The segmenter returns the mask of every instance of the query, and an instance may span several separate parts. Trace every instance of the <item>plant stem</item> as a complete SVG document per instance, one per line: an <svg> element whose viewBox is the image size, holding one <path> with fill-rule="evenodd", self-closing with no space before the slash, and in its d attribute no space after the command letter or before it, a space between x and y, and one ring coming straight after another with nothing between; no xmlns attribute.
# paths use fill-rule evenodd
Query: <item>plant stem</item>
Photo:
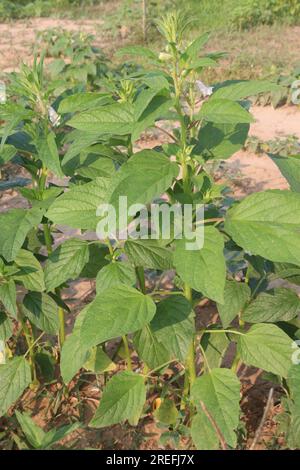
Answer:
<svg viewBox="0 0 300 470"><path fill-rule="evenodd" d="M189 383L190 387L191 388L197 376L196 372L195 363L195 354L194 339L193 339L190 346L187 357L186 365L189 379Z"/></svg>
<svg viewBox="0 0 300 470"><path fill-rule="evenodd" d="M236 354L233 361L231 366L231 370L235 373L237 373L240 365L240 357L238 353L236 353Z"/></svg>
<svg viewBox="0 0 300 470"><path fill-rule="evenodd" d="M186 369L184 381L184 385L183 394L180 407L181 409L185 409L185 400L188 395L197 375L196 373L195 360L195 351L194 338L193 338L190 345L187 356L186 361L185 367ZM192 304L192 291L190 287L186 284L184 284L184 294L187 299Z"/></svg>
<svg viewBox="0 0 300 470"><path fill-rule="evenodd" d="M200 342L199 345L203 358L205 365L209 373L211 371L207 358L207 357L203 348Z"/></svg>
<svg viewBox="0 0 300 470"><path fill-rule="evenodd" d="M48 223L44 223L43 226L44 234L45 244L47 249L48 255L52 253L52 245L51 234L50 229Z"/></svg>
<svg viewBox="0 0 300 470"><path fill-rule="evenodd" d="M126 335L125 335L123 336L122 337L122 341L123 339L124 346L126 357L127 366L127 370L132 371L131 357L129 348L128 341Z"/></svg>
<svg viewBox="0 0 300 470"><path fill-rule="evenodd" d="M29 360L31 371L32 384L36 385L38 383L35 364L34 353L34 346L35 342L34 342L29 329L26 323L26 319L23 316L23 314L20 306L18 303L18 314L19 318L28 348L25 354L25 357L29 353Z"/></svg>
<svg viewBox="0 0 300 470"><path fill-rule="evenodd" d="M30 352L42 337L44 336L45 332L42 332L34 342L33 341L31 345L28 349L24 355L25 358L29 353L30 356Z"/></svg>
<svg viewBox="0 0 300 470"><path fill-rule="evenodd" d="M201 330L200 333L230 333L244 336L246 334L238 331L232 330L218 329L212 330Z"/></svg>
<svg viewBox="0 0 300 470"><path fill-rule="evenodd" d="M113 259L114 251L112 245L109 239L107 237L106 241L109 251L110 254Z"/></svg>
<svg viewBox="0 0 300 470"><path fill-rule="evenodd" d="M165 129L160 127L161 126L155 125L154 126L155 128L164 133L169 137L176 143L178 143L178 141L174 135L169 132Z"/></svg>
<svg viewBox="0 0 300 470"><path fill-rule="evenodd" d="M178 53L175 48L174 55L173 77L175 90L175 107L179 117L181 130L180 139L181 149L180 160L182 171L183 189L185 194L190 194L191 188L188 167L186 159L187 133L187 129L184 114L182 110L180 100L182 87L178 61ZM185 409L185 400L196 378L195 355L195 349L194 338L193 336L186 359L186 368L183 394L181 402L181 409ZM192 304L192 290L189 285L185 283L184 286L184 294L188 301Z"/></svg>
<svg viewBox="0 0 300 470"><path fill-rule="evenodd" d="M139 282L139 286L142 293L145 294L146 294L145 279L144 271L143 267L137 267L135 268L137 277Z"/></svg>
<svg viewBox="0 0 300 470"><path fill-rule="evenodd" d="M64 343L65 339L65 320L64 311L62 307L58 306L58 310L59 330L59 341L60 349L61 349ZM60 289L56 288L55 291L56 295L60 297Z"/></svg>
<svg viewBox="0 0 300 470"><path fill-rule="evenodd" d="M175 295L181 295L184 293L181 291L174 291L160 290L156 290L158 291L153 291L147 295L154 296L161 296L168 295L166 296Z"/></svg>
<svg viewBox="0 0 300 470"><path fill-rule="evenodd" d="M59 330L59 341L60 349L61 349L65 340L65 324L64 311L62 307L58 306L58 310ZM51 234L50 229L48 223L43 224L45 242L48 254L49 256L52 252L52 245ZM55 289L55 291L56 295L60 297L60 289Z"/></svg>
<svg viewBox="0 0 300 470"><path fill-rule="evenodd" d="M65 340L65 322L64 311L62 307L58 307L59 328L59 337L60 347L61 349L63 345Z"/></svg>

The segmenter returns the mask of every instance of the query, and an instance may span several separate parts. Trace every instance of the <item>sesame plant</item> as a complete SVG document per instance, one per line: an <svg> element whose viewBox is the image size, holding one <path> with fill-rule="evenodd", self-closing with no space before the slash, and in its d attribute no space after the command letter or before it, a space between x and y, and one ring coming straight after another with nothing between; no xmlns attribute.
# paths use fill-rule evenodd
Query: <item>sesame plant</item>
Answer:
<svg viewBox="0 0 300 470"><path fill-rule="evenodd" d="M190 19L179 13L170 13L157 24L166 48L159 54L143 46L126 47L118 54L142 56L148 67L130 74L108 90L95 92L68 90L54 97L52 84L44 81L43 62L35 61L32 68L24 66L15 79L6 103L0 105L1 139L1 164L11 161L31 175L31 184L19 190L23 205L0 213L0 339L3 344L0 369L0 416L12 415L15 409L22 410L22 394L29 387L36 392L50 382L60 382L66 401L74 392L75 385L85 375L96 376L101 388L98 408L87 426L101 428L126 422L135 427L149 414L164 428L162 439L173 441L178 448L182 436L188 449L237 449L242 415L240 404L242 393L240 372L249 366L261 369L284 398L284 420L289 448L300 446L300 411L298 349L300 301L295 289L300 282L300 155L276 156L276 162L290 186L289 190L270 190L252 194L237 201L223 184L213 180L212 167L215 161L225 160L245 145L252 117L248 97L274 90L277 85L264 81L239 81L219 83L207 88L199 80L206 67L216 67L221 54L202 52L209 37L207 33L188 43L186 39ZM193 227L202 226L203 244L187 250L186 239L178 237L172 219L169 237L164 237L159 222L157 238L109 236L99 239L95 232L105 216L97 211L100 204L109 204L117 209L119 198L127 196L128 206L136 205L137 210L122 221L124 226L135 222L137 234L143 229L139 217L140 206L145 205L150 216L151 204L192 208ZM71 330L67 287L72 281L95 280L94 296L81 309ZM16 411L16 416L31 445L36 448L53 445L54 437L36 429L29 416ZM139 138L148 130L155 128L164 142L154 148L139 149ZM219 315L206 316L204 305L211 305ZM197 220L196 212L199 205L204 208L202 220ZM30 425L36 432L36 439L30 438ZM44 366L52 363L52 375Z"/></svg>

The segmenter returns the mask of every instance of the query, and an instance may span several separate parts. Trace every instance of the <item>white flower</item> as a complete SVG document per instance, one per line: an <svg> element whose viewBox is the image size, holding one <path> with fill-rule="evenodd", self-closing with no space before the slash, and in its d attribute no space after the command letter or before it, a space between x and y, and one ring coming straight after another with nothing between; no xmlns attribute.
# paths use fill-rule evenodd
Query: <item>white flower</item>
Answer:
<svg viewBox="0 0 300 470"><path fill-rule="evenodd" d="M201 92L204 97L209 96L213 93L213 87L209 87L205 85L202 81L198 80L196 80L196 84L200 92Z"/></svg>

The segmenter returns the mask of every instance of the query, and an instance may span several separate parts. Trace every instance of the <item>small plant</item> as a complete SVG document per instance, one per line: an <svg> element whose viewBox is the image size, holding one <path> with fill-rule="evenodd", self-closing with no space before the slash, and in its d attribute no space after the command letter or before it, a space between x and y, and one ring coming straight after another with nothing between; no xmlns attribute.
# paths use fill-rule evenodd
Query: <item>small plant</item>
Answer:
<svg viewBox="0 0 300 470"><path fill-rule="evenodd" d="M257 154L268 153L280 155L286 157L290 155L295 155L299 153L300 149L300 145L298 137L294 135L291 135L284 138L277 138L273 140L265 141L261 140L255 136L249 136L245 144L245 149L249 150Z"/></svg>
<svg viewBox="0 0 300 470"><path fill-rule="evenodd" d="M210 171L215 161L226 159L244 146L253 117L250 113L248 98L274 89L275 84L264 81L223 82L201 95L197 81L206 67L216 67L220 54L201 52L210 35L205 34L187 44L184 37L191 20L180 13L169 13L158 25L167 45L159 55L144 46L125 47L119 54L141 56L151 64L151 68L130 74L109 90L93 93L72 88L55 97L52 85L44 80L43 62L35 61L32 69L26 67L14 78L12 91L7 102L0 106L2 162L13 161L32 177L32 185L19 189L25 207L0 213L0 299L2 304L0 338L5 345L6 362L0 365L0 416L11 412L27 387L35 389L48 385L41 366L41 352L57 364L55 380L63 383L66 397L74 393L74 384L86 373L104 377L99 406L88 426L100 428L127 421L134 426L148 413L167 429L161 439L178 445L183 436L187 446L202 449L235 449L243 426L240 419L241 384L238 373L242 365L260 368L276 376L279 391L293 401L292 417L299 414L299 368L295 364L299 350L294 341L299 325L300 300L293 288L274 287L274 280L284 279L299 285L300 273L300 164L300 155L281 157L278 165L292 188L286 191L270 190L253 194L240 201L229 198L225 186L214 181ZM174 219L170 218L169 237L163 236L163 222L158 219L156 240L149 238L150 209L155 202L157 207L190 208L193 229L203 227L203 243L187 249L187 238L178 238ZM65 316L70 314L67 299L62 295L70 281L85 278L96 279L94 298L79 312L71 334L66 335ZM119 214L118 224L123 229L134 223L138 236L124 240L120 233L98 239L95 234L106 218L98 208L104 204L117 210L119 201L124 196L136 212ZM145 131L154 127L168 138L168 143L137 152L137 141ZM206 302L216 306L219 317L214 321L207 319L202 310ZM47 447L48 438L34 427L38 441L29 441L33 447ZM27 416L16 414L24 432L31 422ZM172 272L172 287L161 284L162 274ZM141 226L140 212L146 208L146 225ZM71 237L65 226L81 234ZM200 220L197 212L200 205L203 211ZM64 235L57 244L57 234Z"/></svg>
<svg viewBox="0 0 300 470"><path fill-rule="evenodd" d="M265 106L271 104L275 108L282 106L286 104L297 104L299 93L300 67L298 63L294 68L289 74L281 74L272 78L272 81L281 87L276 90L274 90L257 97L256 103Z"/></svg>
<svg viewBox="0 0 300 470"><path fill-rule="evenodd" d="M15 433L13 437L17 445L20 450L28 449L43 450L49 450L60 441L75 431L79 427L79 423L75 423L45 432L41 427L36 424L30 416L26 413L21 413L16 410L16 417L19 424L26 439L27 443L22 440Z"/></svg>

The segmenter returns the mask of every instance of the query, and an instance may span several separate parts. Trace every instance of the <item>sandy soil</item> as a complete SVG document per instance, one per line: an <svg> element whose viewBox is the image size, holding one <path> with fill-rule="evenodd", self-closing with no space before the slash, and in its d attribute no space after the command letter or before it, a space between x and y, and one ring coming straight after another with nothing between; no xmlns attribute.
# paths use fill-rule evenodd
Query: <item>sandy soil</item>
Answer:
<svg viewBox="0 0 300 470"><path fill-rule="evenodd" d="M276 166L267 155L259 155L246 151L239 151L227 161L227 166L236 172L241 172L240 186L237 190L238 195L248 194L255 191L260 191L268 189L285 189L289 187L287 183ZM300 108L295 106L285 107L274 110L271 106L263 107L254 106L251 111L257 121L251 125L250 131L250 135L255 136L262 140L271 140L289 135L294 135L298 137L300 142Z"/></svg>

